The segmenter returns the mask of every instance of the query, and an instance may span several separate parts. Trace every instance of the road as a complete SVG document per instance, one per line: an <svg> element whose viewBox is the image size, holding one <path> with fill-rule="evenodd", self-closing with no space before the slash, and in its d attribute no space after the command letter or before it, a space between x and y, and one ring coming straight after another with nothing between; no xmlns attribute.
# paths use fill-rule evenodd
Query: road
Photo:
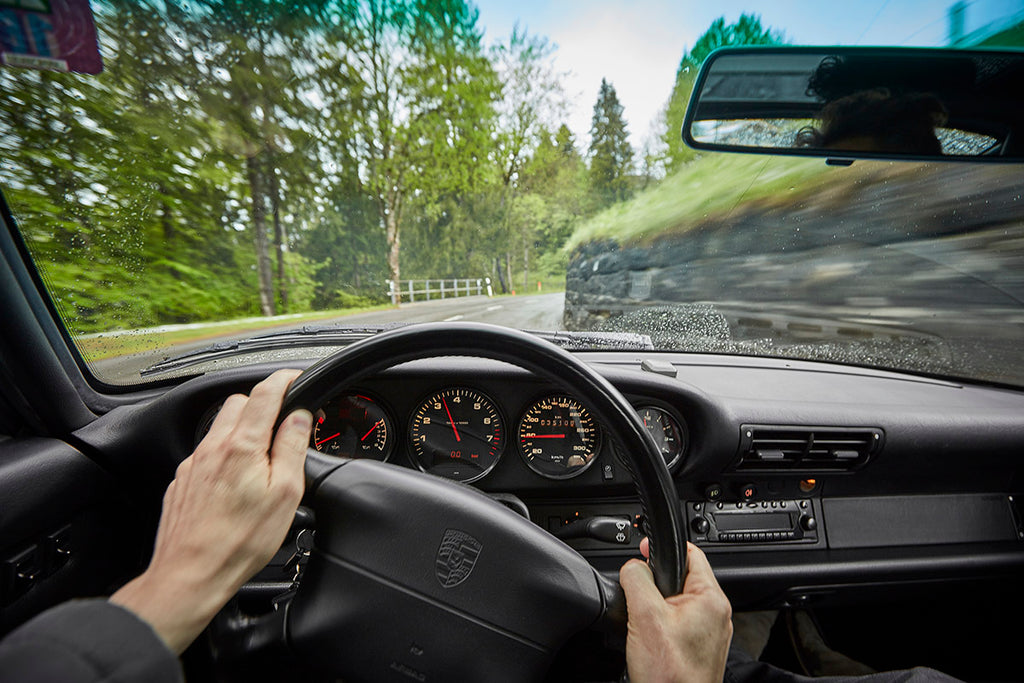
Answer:
<svg viewBox="0 0 1024 683"><path fill-rule="evenodd" d="M361 313L314 321L306 324L321 326L360 326L397 323L473 321L496 324L527 330L561 330L564 297L562 293L526 296L491 298L484 296L473 296L402 304L400 308ZM92 371L103 380L114 383L140 382L139 371L160 360L222 343L295 327L299 323L289 322L279 326L244 332L236 331L213 337L205 336L202 340L182 343L148 352L115 357L96 361L91 364Z"/></svg>

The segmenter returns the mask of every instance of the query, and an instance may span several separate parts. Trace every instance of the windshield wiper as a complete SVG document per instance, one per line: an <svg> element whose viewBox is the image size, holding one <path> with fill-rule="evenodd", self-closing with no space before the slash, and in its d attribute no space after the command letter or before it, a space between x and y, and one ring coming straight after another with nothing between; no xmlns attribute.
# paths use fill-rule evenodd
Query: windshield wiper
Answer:
<svg viewBox="0 0 1024 683"><path fill-rule="evenodd" d="M215 343L206 347L161 360L140 371L142 377L184 368L225 357L233 356L239 353L251 353L289 348L336 346L345 346L387 330L404 325L404 323L396 323L362 327L315 326L307 325L282 331L234 340Z"/></svg>
<svg viewBox="0 0 1024 683"><path fill-rule="evenodd" d="M218 342L206 347L161 360L141 370L140 375L144 377L185 368L208 362L241 354L307 347L346 346L379 333L408 325L413 323L390 323L363 327L319 326L307 325L297 328L229 341ZM526 330L531 334L571 351L594 350L655 350L651 338L647 335L623 332L600 332L538 331Z"/></svg>

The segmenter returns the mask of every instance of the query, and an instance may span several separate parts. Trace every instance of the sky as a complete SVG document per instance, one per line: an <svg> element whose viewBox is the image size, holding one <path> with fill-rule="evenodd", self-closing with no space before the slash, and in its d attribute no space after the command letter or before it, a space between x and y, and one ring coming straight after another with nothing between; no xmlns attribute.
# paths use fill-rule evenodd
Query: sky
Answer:
<svg viewBox="0 0 1024 683"><path fill-rule="evenodd" d="M734 0L545 0L473 0L480 11L479 21L487 44L509 37L517 21L531 33L547 36L556 46L555 69L569 73L564 82L572 106L567 119L580 147L588 144L590 122L601 79L606 77L615 88L623 108L634 149L640 151L646 139L657 131L653 126L670 93L681 57L717 17L724 16L727 23L735 22L743 12L760 14L763 26L781 30L792 44L819 45L829 44L930 46L945 45L948 31L947 11L953 0L779 0L757 3ZM966 0L966 29L970 31L999 16L1024 12L1024 0Z"/></svg>

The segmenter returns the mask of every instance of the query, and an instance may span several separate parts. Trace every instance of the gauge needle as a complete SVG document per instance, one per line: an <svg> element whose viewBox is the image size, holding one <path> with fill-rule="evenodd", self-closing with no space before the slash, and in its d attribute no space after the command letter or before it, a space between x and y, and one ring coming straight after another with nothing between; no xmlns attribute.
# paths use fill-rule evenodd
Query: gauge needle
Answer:
<svg viewBox="0 0 1024 683"><path fill-rule="evenodd" d="M339 436L340 436L340 432L333 435L332 435L321 440L316 442L315 445L318 446Z"/></svg>
<svg viewBox="0 0 1024 683"><path fill-rule="evenodd" d="M372 434L375 429L381 424L381 420L377 420L379 421L375 422L367 433L361 437L360 441L363 441Z"/></svg>
<svg viewBox="0 0 1024 683"><path fill-rule="evenodd" d="M573 419L575 423L577 431L582 441L586 441L586 433L581 421L578 415L573 415Z"/></svg>
<svg viewBox="0 0 1024 683"><path fill-rule="evenodd" d="M461 440L460 436L447 404L446 400L442 397L442 402L445 408L447 416L450 424L452 428L457 442L460 442Z"/></svg>
<svg viewBox="0 0 1024 683"><path fill-rule="evenodd" d="M566 434L539 434L541 435L536 435L527 438L532 438L545 439L561 439L566 438Z"/></svg>

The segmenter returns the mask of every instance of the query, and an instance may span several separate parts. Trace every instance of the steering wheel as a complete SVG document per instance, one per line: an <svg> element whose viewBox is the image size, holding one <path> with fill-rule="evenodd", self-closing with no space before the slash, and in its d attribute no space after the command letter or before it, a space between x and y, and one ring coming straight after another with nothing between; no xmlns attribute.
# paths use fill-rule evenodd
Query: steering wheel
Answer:
<svg viewBox="0 0 1024 683"><path fill-rule="evenodd" d="M579 554L530 521L469 486L386 463L328 457L310 449L306 463L306 504L314 509L316 522L315 545L294 597L282 618L288 644L300 659L344 680L464 680L519 681L540 679L567 638L589 627L622 632L625 621L624 600L618 583L602 576ZM532 335L503 327L473 323L431 323L404 327L358 342L313 365L294 381L284 401L281 416L301 407L313 411L342 388L391 366L423 357L459 356L493 359L519 366L557 383L587 403L635 481L651 546L650 562L657 586L664 596L680 593L685 575L685 546L679 501L664 460L630 404L605 378L563 349Z"/></svg>

